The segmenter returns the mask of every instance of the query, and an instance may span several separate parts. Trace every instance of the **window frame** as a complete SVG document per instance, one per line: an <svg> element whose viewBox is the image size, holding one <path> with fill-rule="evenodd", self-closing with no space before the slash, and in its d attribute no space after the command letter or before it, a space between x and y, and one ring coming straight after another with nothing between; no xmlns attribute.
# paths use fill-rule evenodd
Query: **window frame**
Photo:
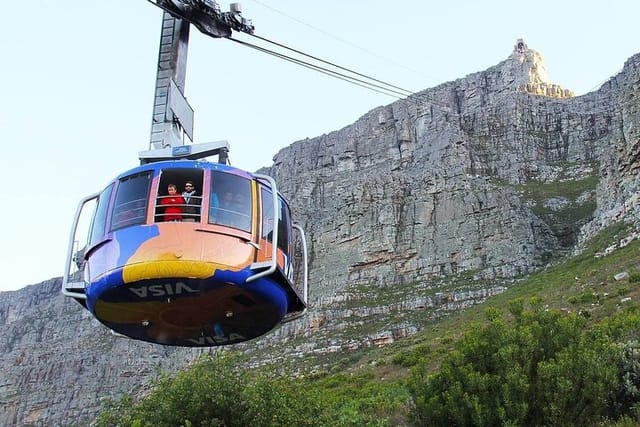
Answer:
<svg viewBox="0 0 640 427"><path fill-rule="evenodd" d="M111 218L110 231L116 231L128 227L138 225L144 225L147 221L147 217L150 193L153 180L153 176L152 171L143 171L122 177L118 180L113 202L113 206L111 214ZM146 187L141 191L134 191L138 197L130 200L126 197L130 194L124 192L131 190L130 184L135 182L137 184L139 178L146 179ZM120 215L125 215L130 213L134 216L116 220ZM132 204L125 209L119 209L123 206ZM121 198L124 193L126 195Z"/></svg>
<svg viewBox="0 0 640 427"><path fill-rule="evenodd" d="M253 180L243 176L219 170L211 170L208 190L209 198L209 202L207 207L208 215L207 222L209 225L230 228L246 233L252 233L253 227ZM234 182L242 185L230 185Z"/></svg>

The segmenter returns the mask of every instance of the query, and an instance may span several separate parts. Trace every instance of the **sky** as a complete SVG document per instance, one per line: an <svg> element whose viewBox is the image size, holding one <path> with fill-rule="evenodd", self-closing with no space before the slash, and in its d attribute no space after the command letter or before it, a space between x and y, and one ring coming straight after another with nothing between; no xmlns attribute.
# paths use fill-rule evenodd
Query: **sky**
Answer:
<svg viewBox="0 0 640 427"><path fill-rule="evenodd" d="M5 224L0 251L3 274L0 291L14 290L62 275L72 220L80 198L101 190L116 175L138 165L138 151L148 150L162 11L146 0L33 0L7 2L2 8L5 19L0 29L1 66L0 131L5 154L0 159L0 180L5 186L1 194L0 223ZM451 0L445 2L357 0L246 0L241 3L244 17L254 20L255 34L412 91L420 91L480 71L507 59L519 37L543 56L550 80L580 95L593 91L621 70L625 61L640 50L636 28L640 7L638 0L565 0L561 1ZM292 143L343 128L376 107L392 103L397 99L335 79L226 40L209 38L192 27L188 55L185 94L195 113L194 142L229 141L231 165L251 171L271 165L274 154ZM259 40L235 32L233 38L258 44ZM219 3L222 10L228 10L228 3Z"/></svg>

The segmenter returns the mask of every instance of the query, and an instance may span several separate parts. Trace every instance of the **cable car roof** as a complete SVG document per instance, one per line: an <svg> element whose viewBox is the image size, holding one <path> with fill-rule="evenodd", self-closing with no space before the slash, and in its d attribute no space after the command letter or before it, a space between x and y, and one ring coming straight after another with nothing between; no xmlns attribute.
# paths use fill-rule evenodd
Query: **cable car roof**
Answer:
<svg viewBox="0 0 640 427"><path fill-rule="evenodd" d="M136 173L153 170L154 171L168 169L177 169L181 168L202 169L215 170L240 176L242 176L248 179L256 179L255 175L242 169L237 168L229 165L203 160L166 160L154 162L138 166L122 173L118 175L116 179L119 179Z"/></svg>

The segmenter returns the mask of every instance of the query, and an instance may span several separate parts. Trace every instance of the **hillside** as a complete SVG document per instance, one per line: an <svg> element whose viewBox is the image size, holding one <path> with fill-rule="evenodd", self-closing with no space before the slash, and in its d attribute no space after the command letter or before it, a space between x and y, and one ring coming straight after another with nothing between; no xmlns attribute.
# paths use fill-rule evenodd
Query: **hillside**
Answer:
<svg viewBox="0 0 640 427"><path fill-rule="evenodd" d="M369 290L358 287L349 290L328 307L316 307L316 311L323 314L325 321L322 328L313 329L292 339L265 337L264 341L270 341L268 345L257 346L245 344L241 349L249 364L256 365L265 363L279 365L284 372L304 371L311 368L334 373L380 364L386 373L390 361L416 350L428 348L435 362L447 352L448 346L469 330L469 325L484 320L483 312L490 306L505 310L509 302L518 299L542 298L547 309L556 309L566 313L581 313L596 322L626 308L640 305L640 265L638 232L629 224L617 223L605 229L592 239L580 254L566 256L556 260L538 272L507 280L484 280L467 273L447 276L428 288L419 283L413 283L376 289L375 296ZM329 319L330 312L335 316Z"/></svg>
<svg viewBox="0 0 640 427"><path fill-rule="evenodd" d="M243 351L252 366L276 362L291 370L313 369L331 372L384 362L381 373L398 376L405 371L387 361L409 357L417 346L442 356L488 303L502 306L517 296L541 295L552 308L588 312L594 320L638 299L636 287L627 277L613 278L621 272L636 273L637 234L640 230L640 99L640 53L627 60L622 71L594 92L579 97L545 79L543 57L519 40L506 60L490 68L368 112L351 125L322 136L293 143L275 156L273 165L262 171L274 175L308 237L310 262L310 309L308 315L251 342L233 348ZM0 293L0 360L4 366L0 384L0 425L62 425L93 420L104 398L143 393L160 371L179 371L205 351L157 346L114 337L75 302L62 297L58 278L16 291Z"/></svg>

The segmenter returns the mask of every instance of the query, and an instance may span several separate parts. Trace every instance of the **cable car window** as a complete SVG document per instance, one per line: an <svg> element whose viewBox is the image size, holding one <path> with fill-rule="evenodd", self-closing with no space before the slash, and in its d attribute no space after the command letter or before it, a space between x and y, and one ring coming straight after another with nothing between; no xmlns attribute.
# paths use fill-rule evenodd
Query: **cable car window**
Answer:
<svg viewBox="0 0 640 427"><path fill-rule="evenodd" d="M228 226L249 232L251 231L251 181L245 178L235 175L218 171L212 171L210 203L209 223Z"/></svg>
<svg viewBox="0 0 640 427"><path fill-rule="evenodd" d="M268 189L262 186L261 190L262 200L262 238L271 243L273 239L273 229L275 221L273 210L273 193ZM278 228L278 247L287 253L289 252L289 244L290 238L289 231L291 227L290 210L288 206L281 197L278 198L279 208L277 224Z"/></svg>
<svg viewBox="0 0 640 427"><path fill-rule="evenodd" d="M262 200L262 238L269 242L272 242L273 234L274 215L273 210L272 193L270 190L263 187L261 188Z"/></svg>
<svg viewBox="0 0 640 427"><path fill-rule="evenodd" d="M111 229L114 230L133 225L143 224L146 220L147 204L151 179L151 172L146 172L126 177L121 179L117 188L112 217Z"/></svg>
<svg viewBox="0 0 640 427"><path fill-rule="evenodd" d="M89 246L92 246L100 242L104 237L109 202L114 185L110 184L99 196L95 214L92 221L90 242Z"/></svg>
<svg viewBox="0 0 640 427"><path fill-rule="evenodd" d="M160 177L158 192L158 197L156 201L155 216L155 222L170 221L200 222L201 218L200 206L202 202L203 180L203 169L199 168L179 168L171 167L162 169ZM175 191L172 195L169 191L169 185L175 186Z"/></svg>
<svg viewBox="0 0 640 427"><path fill-rule="evenodd" d="M279 198L279 206L278 233L278 247L287 253L289 252L289 238L290 240L289 231L291 227L290 211L288 206L282 198Z"/></svg>

